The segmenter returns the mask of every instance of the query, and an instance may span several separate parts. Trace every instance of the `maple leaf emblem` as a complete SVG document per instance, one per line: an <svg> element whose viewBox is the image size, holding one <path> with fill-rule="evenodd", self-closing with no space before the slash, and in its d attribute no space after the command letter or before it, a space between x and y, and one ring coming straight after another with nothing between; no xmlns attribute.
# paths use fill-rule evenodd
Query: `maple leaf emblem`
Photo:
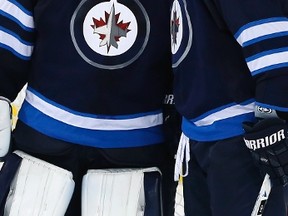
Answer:
<svg viewBox="0 0 288 216"><path fill-rule="evenodd" d="M128 32L130 31L128 28L131 22L126 22L125 24L122 20L119 22L120 13L115 14L115 7L113 3L110 13L105 12L105 19L104 21L101 17L100 20L99 20L93 17L93 25L90 26L94 29L93 34L98 34L100 37L101 42L100 42L99 46L101 47L106 45L107 47L107 54L112 46L116 48L118 48L118 44L117 43L121 37L126 37Z"/></svg>

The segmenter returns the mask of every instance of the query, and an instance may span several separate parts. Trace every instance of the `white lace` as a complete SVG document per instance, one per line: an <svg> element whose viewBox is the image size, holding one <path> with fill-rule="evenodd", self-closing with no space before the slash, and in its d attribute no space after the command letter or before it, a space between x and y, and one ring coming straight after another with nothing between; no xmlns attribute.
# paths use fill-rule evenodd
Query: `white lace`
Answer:
<svg viewBox="0 0 288 216"><path fill-rule="evenodd" d="M189 138L183 133L182 132L180 139L177 151L175 165L174 176L174 180L177 181L179 180L180 176L182 177L186 177L188 174L188 163L190 160L190 153ZM186 169L184 175L183 172L183 167L184 153L185 155Z"/></svg>

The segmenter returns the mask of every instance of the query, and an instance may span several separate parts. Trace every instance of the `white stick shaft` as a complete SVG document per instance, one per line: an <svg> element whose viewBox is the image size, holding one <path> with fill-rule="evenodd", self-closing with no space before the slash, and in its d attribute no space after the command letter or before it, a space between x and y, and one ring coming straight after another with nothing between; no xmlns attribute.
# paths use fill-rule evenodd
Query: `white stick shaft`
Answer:
<svg viewBox="0 0 288 216"><path fill-rule="evenodd" d="M251 215L252 216L262 216L264 211L265 206L268 200L269 195L271 191L271 186L272 188L270 177L267 173L265 176L260 190L256 201L252 212Z"/></svg>

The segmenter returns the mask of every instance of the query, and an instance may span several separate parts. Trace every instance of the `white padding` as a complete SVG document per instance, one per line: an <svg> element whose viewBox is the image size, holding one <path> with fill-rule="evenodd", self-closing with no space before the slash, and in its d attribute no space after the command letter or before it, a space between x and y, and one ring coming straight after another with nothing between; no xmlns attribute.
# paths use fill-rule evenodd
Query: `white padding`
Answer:
<svg viewBox="0 0 288 216"><path fill-rule="evenodd" d="M71 198L75 185L72 177L72 173L66 170L31 156L20 151L15 151L15 153L23 158L19 169L11 185L9 193L6 202L4 216L64 216Z"/></svg>
<svg viewBox="0 0 288 216"><path fill-rule="evenodd" d="M8 152L10 144L11 130L12 127L11 122L11 113L9 101L1 99L2 97L0 99L0 157L4 157Z"/></svg>
<svg viewBox="0 0 288 216"><path fill-rule="evenodd" d="M141 169L119 169L97 170L88 170L87 174L83 177L82 188L82 216L143 216L145 208L144 179L144 172L153 172L155 171L160 172L158 168L151 167L153 168Z"/></svg>

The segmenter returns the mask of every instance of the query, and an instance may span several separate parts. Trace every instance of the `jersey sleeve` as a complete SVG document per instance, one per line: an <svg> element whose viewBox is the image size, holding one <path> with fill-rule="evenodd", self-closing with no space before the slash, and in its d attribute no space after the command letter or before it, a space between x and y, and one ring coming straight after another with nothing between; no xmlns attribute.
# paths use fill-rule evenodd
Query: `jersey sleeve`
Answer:
<svg viewBox="0 0 288 216"><path fill-rule="evenodd" d="M266 0L214 0L227 25L229 30L242 48L244 57L251 74L255 80L256 87L255 92L255 96L256 104L281 111L288 112L288 25L288 19L285 12L285 1L279 0L274 1Z"/></svg>
<svg viewBox="0 0 288 216"><path fill-rule="evenodd" d="M27 81L28 73L31 66L31 59L34 47L35 33L35 26L33 16L33 2L26 0L1 0L0 7L0 78L0 96L3 96L13 101L22 87L24 86Z"/></svg>

